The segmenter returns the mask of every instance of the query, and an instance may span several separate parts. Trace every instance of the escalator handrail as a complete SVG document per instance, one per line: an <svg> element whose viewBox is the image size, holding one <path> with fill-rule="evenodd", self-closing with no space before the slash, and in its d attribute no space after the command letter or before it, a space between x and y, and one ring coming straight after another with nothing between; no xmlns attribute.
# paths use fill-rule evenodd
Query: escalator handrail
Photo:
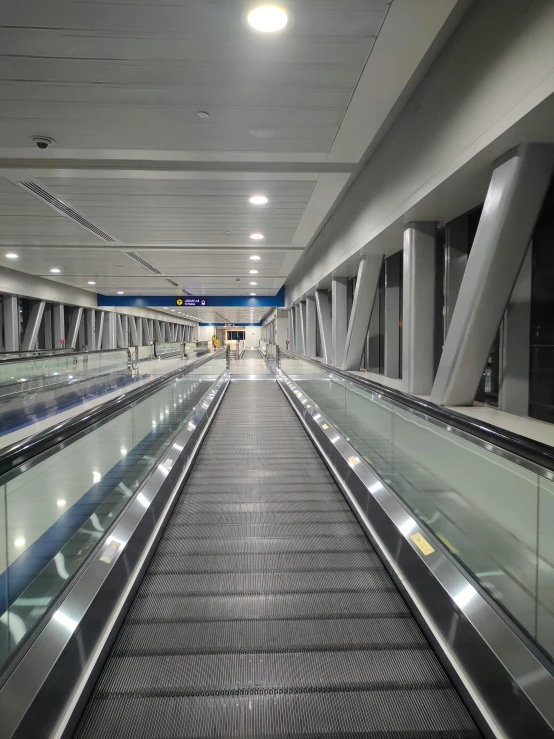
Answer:
<svg viewBox="0 0 554 739"><path fill-rule="evenodd" d="M71 438L93 425L100 423L120 413L127 408L162 388L179 376L187 374L210 361L217 356L226 356L226 349L210 354L151 381L147 384L131 390L105 402L88 411L79 414L39 433L30 436L0 451L0 477L29 462L34 458L55 447L66 444Z"/></svg>
<svg viewBox="0 0 554 739"><path fill-rule="evenodd" d="M488 444L496 446L514 456L532 463L548 473L554 473L554 448L548 445L488 423L474 420L457 412L381 384L377 382L335 367L314 358L279 348L278 354L307 362L332 374L347 380L398 405L423 415L443 427L449 427L450 432L468 434Z"/></svg>

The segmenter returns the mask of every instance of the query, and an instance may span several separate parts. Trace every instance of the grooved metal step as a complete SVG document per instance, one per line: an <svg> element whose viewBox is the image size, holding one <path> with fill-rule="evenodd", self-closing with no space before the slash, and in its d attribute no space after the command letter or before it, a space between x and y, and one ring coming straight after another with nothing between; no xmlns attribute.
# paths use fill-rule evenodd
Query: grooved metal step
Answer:
<svg viewBox="0 0 554 739"><path fill-rule="evenodd" d="M77 739L174 739L232 737L359 739L476 739L480 735L409 610L275 382L232 382L117 638L78 729Z"/></svg>

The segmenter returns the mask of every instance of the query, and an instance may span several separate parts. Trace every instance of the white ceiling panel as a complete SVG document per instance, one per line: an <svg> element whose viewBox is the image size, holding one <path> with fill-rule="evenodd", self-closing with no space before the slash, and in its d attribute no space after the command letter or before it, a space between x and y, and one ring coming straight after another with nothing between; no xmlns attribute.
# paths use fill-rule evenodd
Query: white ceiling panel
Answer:
<svg viewBox="0 0 554 739"><path fill-rule="evenodd" d="M181 289L207 295L276 294L322 224L360 159L331 160L350 109L368 110L354 105L366 70L386 83L386 64L371 66L381 30L388 23L391 0L284 0L291 17L285 32L270 36L253 32L244 21L251 0L2 0L0 36L0 218L0 264L110 295L117 291L174 295ZM56 140L48 151L38 151L31 139L38 134ZM247 201L252 194L266 194L270 203L258 209ZM356 115L356 145L362 152L364 119ZM384 103L376 85L371 103L378 113ZM20 254L16 263L5 260L8 250ZM249 240L252 232L264 233L263 242ZM412 0L416 3L436 6L436 0ZM35 196L17 186L26 181ZM400 35L411 29L398 20ZM54 266L62 271L56 278L48 271ZM249 279L250 268L259 270L253 281ZM262 257L258 263L249 260L252 253Z"/></svg>
<svg viewBox="0 0 554 739"><path fill-rule="evenodd" d="M24 147L37 128L47 130L63 148L200 150L204 151L329 152L390 3L379 0L352 1L298 0L288 4L293 18L287 33L268 39L249 31L242 18L252 3L235 0L181 0L177 2L69 2L65 0L4 0L2 11L0 78L0 99L7 103L0 117L0 136L14 147ZM270 139L253 138L249 130L263 125L274 130ZM198 120L197 110L209 109L210 119ZM126 109L128 102L140 107Z"/></svg>

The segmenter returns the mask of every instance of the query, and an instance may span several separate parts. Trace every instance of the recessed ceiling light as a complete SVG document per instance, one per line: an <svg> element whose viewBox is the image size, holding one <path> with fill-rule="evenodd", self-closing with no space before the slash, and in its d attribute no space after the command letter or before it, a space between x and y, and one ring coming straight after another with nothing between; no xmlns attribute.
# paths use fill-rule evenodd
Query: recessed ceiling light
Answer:
<svg viewBox="0 0 554 739"><path fill-rule="evenodd" d="M65 507L66 503L66 500L62 499L58 499L60 500L57 500L57 506L60 507Z"/></svg>
<svg viewBox="0 0 554 739"><path fill-rule="evenodd" d="M251 292L250 295L252 296L256 296L256 293L255 292Z"/></svg>
<svg viewBox="0 0 554 739"><path fill-rule="evenodd" d="M175 312L176 309L171 309L171 312Z"/></svg>
<svg viewBox="0 0 554 739"><path fill-rule="evenodd" d="M275 33L285 28L288 22L288 15L284 9L278 6L269 4L256 7L248 13L247 20L250 26L255 30L264 33Z"/></svg>
<svg viewBox="0 0 554 739"><path fill-rule="evenodd" d="M250 258L250 260L254 261L258 261L262 258L260 256L256 255L252 255Z"/></svg>
<svg viewBox="0 0 554 739"><path fill-rule="evenodd" d="M117 294L122 295L124 294L124 291L117 291Z"/></svg>
<svg viewBox="0 0 554 739"><path fill-rule="evenodd" d="M256 286L257 284L257 282L253 281L251 281L250 284L252 286Z"/></svg>
<svg viewBox="0 0 554 739"><path fill-rule="evenodd" d="M95 285L97 284L93 281L88 281L87 284L90 285Z"/></svg>
<svg viewBox="0 0 554 739"><path fill-rule="evenodd" d="M263 139L267 139L272 138L275 134L275 129L267 127L259 127L250 129L249 130L250 135L256 138Z"/></svg>
<svg viewBox="0 0 554 739"><path fill-rule="evenodd" d="M258 270L253 269L249 271L249 274L258 274Z"/></svg>
<svg viewBox="0 0 554 739"><path fill-rule="evenodd" d="M17 254L13 253L6 253L5 256L8 259L14 260L19 258Z"/></svg>
<svg viewBox="0 0 554 739"><path fill-rule="evenodd" d="M209 112L201 110L197 112L197 116L200 118L209 118L210 115Z"/></svg>
<svg viewBox="0 0 554 739"><path fill-rule="evenodd" d="M249 198L249 202L254 205L264 205L268 203L269 199L264 195L254 195Z"/></svg>
<svg viewBox="0 0 554 739"><path fill-rule="evenodd" d="M21 537L19 538L18 538L14 541L14 545L19 548L24 546L25 544L25 539Z"/></svg>
<svg viewBox="0 0 554 739"><path fill-rule="evenodd" d="M54 274L58 274L62 271L58 268L52 268L51 267L50 272Z"/></svg>
<svg viewBox="0 0 554 739"><path fill-rule="evenodd" d="M264 235L261 233L255 232L250 235L250 238L253 240L260 240L264 239Z"/></svg>

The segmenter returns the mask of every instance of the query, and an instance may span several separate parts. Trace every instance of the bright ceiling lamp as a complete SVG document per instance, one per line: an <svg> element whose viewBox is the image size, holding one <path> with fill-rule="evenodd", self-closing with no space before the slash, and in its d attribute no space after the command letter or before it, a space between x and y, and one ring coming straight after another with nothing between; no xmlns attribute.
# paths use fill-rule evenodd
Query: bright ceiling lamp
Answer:
<svg viewBox="0 0 554 739"><path fill-rule="evenodd" d="M18 255L14 253L6 253L5 256L8 259L13 260L18 259Z"/></svg>
<svg viewBox="0 0 554 739"><path fill-rule="evenodd" d="M257 284L257 282L251 281L250 284L252 286L256 286Z"/></svg>
<svg viewBox="0 0 554 739"><path fill-rule="evenodd" d="M264 238L264 234L257 232L250 234L250 239L255 240L263 240Z"/></svg>
<svg viewBox="0 0 554 739"><path fill-rule="evenodd" d="M250 260L254 261L258 261L262 258L260 256L256 255L252 255L250 258Z"/></svg>
<svg viewBox="0 0 554 739"><path fill-rule="evenodd" d="M256 293L255 292L251 292L250 295L251 296L256 296Z"/></svg>
<svg viewBox="0 0 554 739"><path fill-rule="evenodd" d="M258 270L254 269L250 269L252 270L249 270L249 274L258 274Z"/></svg>
<svg viewBox="0 0 554 739"><path fill-rule="evenodd" d="M249 198L249 202L254 205L266 205L269 201L269 199L264 195L254 195Z"/></svg>
<svg viewBox="0 0 554 739"><path fill-rule="evenodd" d="M255 8L248 13L247 18L248 23L253 29L262 33L274 33L282 30L287 26L288 20L288 13L282 8L275 5L262 5Z"/></svg>
<svg viewBox="0 0 554 739"><path fill-rule="evenodd" d="M96 282L94 281L88 281L87 284L90 285L96 285Z"/></svg>
<svg viewBox="0 0 554 739"><path fill-rule="evenodd" d="M58 274L62 271L58 268L52 268L51 267L50 272L54 274Z"/></svg>

